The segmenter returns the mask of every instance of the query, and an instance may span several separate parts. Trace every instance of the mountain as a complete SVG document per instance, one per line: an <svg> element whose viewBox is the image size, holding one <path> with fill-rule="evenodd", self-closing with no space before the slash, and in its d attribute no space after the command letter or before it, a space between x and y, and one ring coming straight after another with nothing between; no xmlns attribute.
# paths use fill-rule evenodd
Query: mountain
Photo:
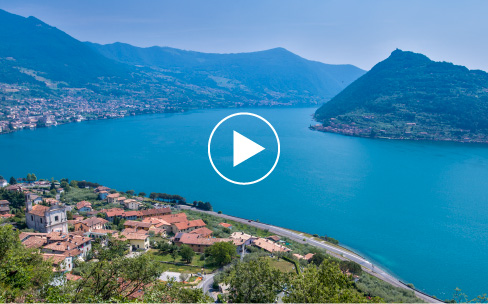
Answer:
<svg viewBox="0 0 488 304"><path fill-rule="evenodd" d="M465 67L445 62L434 62L424 55L397 49L385 60L374 66L371 70L355 81L331 100L318 109L315 114L315 118L324 124L314 127L318 130L340 133L350 135L399 139L422 139L456 141L488 142L488 73L478 70L470 70Z"/></svg>
<svg viewBox="0 0 488 304"><path fill-rule="evenodd" d="M223 88L274 94L285 94L289 93L314 96L327 100L333 97L353 81L364 74L363 70L351 65L333 65L307 60L282 48L277 48L259 52L228 54L217 54L188 51L167 47L158 47L140 48L128 44L118 43L103 45L91 43L86 44L108 58L127 64L143 66L181 72L187 81L219 86Z"/></svg>
<svg viewBox="0 0 488 304"><path fill-rule="evenodd" d="M81 85L99 80L99 78L130 78L131 67L106 58L91 48L60 30L45 23L34 17L26 18L0 10L0 58L9 60L2 60L3 69L16 77L3 77L14 80L20 77L26 79L18 73L22 67L22 74L37 75L54 81L63 82L73 85Z"/></svg>
<svg viewBox="0 0 488 304"><path fill-rule="evenodd" d="M34 17L23 17L0 10L0 87L4 84L12 85L1 98L12 100L19 98L77 98L91 102L110 102L139 103L139 108L144 108L141 103L149 104L147 112L180 111L196 108L321 104L331 98L365 72L351 65L330 65L304 59L282 48L250 53L226 54L209 54L164 47L139 48L126 44L118 43L103 45L80 41Z"/></svg>

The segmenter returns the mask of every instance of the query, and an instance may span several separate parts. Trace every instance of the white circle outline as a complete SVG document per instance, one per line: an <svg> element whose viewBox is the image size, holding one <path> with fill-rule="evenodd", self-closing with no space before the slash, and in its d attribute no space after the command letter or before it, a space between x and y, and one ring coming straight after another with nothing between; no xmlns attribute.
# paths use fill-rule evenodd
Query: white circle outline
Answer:
<svg viewBox="0 0 488 304"><path fill-rule="evenodd" d="M229 115L221 120L214 128L211 133L209 138L208 145L208 154L210 162L213 168L218 174L222 178L227 181L239 185L249 185L257 183L263 180L271 174L275 168L279 160L280 154L280 141L277 133L273 126L265 119L257 114L246 112L240 112ZM255 117L261 120L267 124L271 129L276 137L278 148L277 156L274 164L270 170L266 174L260 178L256 180L248 182L239 182L228 178L221 173L216 167L213 162L211 155L211 142L214 134L217 129L222 123L231 118L236 116L240 116L245 115Z"/></svg>

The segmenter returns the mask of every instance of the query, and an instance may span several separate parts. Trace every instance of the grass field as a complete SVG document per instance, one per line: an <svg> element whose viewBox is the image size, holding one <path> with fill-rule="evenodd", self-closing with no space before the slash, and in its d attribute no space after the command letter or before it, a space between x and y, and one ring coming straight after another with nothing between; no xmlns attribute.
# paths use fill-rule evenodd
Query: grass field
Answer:
<svg viewBox="0 0 488 304"><path fill-rule="evenodd" d="M195 273L202 272L202 267L204 272L212 272L218 268L217 266L208 263L207 264L205 260L201 260L201 254L196 254L193 258L192 262L189 264L181 260L181 257L177 256L176 261L168 254L162 256L157 250L151 249L148 253L151 257L153 259L160 262L163 262L166 271L171 271L185 273ZM174 262L178 264L170 264Z"/></svg>

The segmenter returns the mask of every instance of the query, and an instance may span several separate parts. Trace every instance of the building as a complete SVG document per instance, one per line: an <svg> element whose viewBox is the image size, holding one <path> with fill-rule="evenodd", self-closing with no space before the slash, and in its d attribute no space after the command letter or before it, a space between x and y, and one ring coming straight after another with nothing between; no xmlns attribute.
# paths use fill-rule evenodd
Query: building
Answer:
<svg viewBox="0 0 488 304"><path fill-rule="evenodd" d="M223 222L219 223L218 225L223 227L226 228L230 229L232 228L232 224L227 223Z"/></svg>
<svg viewBox="0 0 488 304"><path fill-rule="evenodd" d="M92 211L92 206L90 202L86 201L81 201L76 204L76 208L77 208L79 212L88 212Z"/></svg>
<svg viewBox="0 0 488 304"><path fill-rule="evenodd" d="M117 203L117 199L121 196L120 195L119 193L115 193L107 195L107 202L112 204Z"/></svg>
<svg viewBox="0 0 488 304"><path fill-rule="evenodd" d="M60 205L47 206L39 205L32 206L32 202L26 202L26 223L28 228L38 231L46 233L55 232L59 232L68 233L68 225L66 211L65 207Z"/></svg>
<svg viewBox="0 0 488 304"><path fill-rule="evenodd" d="M153 223L134 221L130 220L126 220L128 221L124 222L124 227L127 228L133 228L137 230L142 230L149 231L150 228L153 227Z"/></svg>
<svg viewBox="0 0 488 304"><path fill-rule="evenodd" d="M259 248L272 253L275 252L287 252L291 251L290 249L284 246L278 244L268 239L260 238L259 238L252 241L252 245Z"/></svg>
<svg viewBox="0 0 488 304"><path fill-rule="evenodd" d="M108 191L102 191L98 192L98 197L100 200L104 200L108 197L109 193Z"/></svg>
<svg viewBox="0 0 488 304"><path fill-rule="evenodd" d="M62 241L53 242L43 247L41 250L44 253L65 254L76 258L81 257L85 257L87 253L91 250L91 244L92 240L90 237L75 235L70 234L69 236Z"/></svg>
<svg viewBox="0 0 488 304"><path fill-rule="evenodd" d="M43 253L43 259L46 261L51 261L55 267L60 268L58 269L62 272L69 272L72 270L73 266L73 257L68 254L61 254Z"/></svg>
<svg viewBox="0 0 488 304"><path fill-rule="evenodd" d="M138 201L134 199L128 199L124 200L124 206L128 209L134 210L138 210L139 208L142 204Z"/></svg>
<svg viewBox="0 0 488 304"><path fill-rule="evenodd" d="M8 183L5 179L0 179L0 187L5 187L9 184Z"/></svg>
<svg viewBox="0 0 488 304"><path fill-rule="evenodd" d="M189 220L191 221L173 223L172 226L172 232L175 234L182 232L189 232L199 228L205 227L207 225L200 219L196 219L198 220Z"/></svg>
<svg viewBox="0 0 488 304"><path fill-rule="evenodd" d="M156 217L163 216L171 215L171 209L167 207L166 208L162 208L156 209L156 208L144 210L141 210L142 216L142 218L152 217ZM186 213L185 216L186 218Z"/></svg>
<svg viewBox="0 0 488 304"><path fill-rule="evenodd" d="M10 204L9 201L5 200L0 200L0 213L1 215L5 214L9 214L10 213L9 204Z"/></svg>
<svg viewBox="0 0 488 304"><path fill-rule="evenodd" d="M192 234L196 234L201 236L202 237L210 238L212 236L213 232L213 231L205 227L203 227L194 230L188 233Z"/></svg>
<svg viewBox="0 0 488 304"><path fill-rule="evenodd" d="M79 222L78 222L74 224L74 231L90 232L94 230L98 230L105 229L105 225L109 222L107 220L100 218L96 217L92 217Z"/></svg>
<svg viewBox="0 0 488 304"><path fill-rule="evenodd" d="M149 234L146 233L146 231L142 232L134 232L131 230L124 230L119 234L119 238L123 240L127 240L131 246L131 250L140 250L145 251L149 249Z"/></svg>
<svg viewBox="0 0 488 304"><path fill-rule="evenodd" d="M187 233L177 233L173 240L176 245L180 246L184 244L190 247L193 251L201 253L205 252L205 249L217 242L232 242L232 239L228 238L211 238L200 236L202 235Z"/></svg>

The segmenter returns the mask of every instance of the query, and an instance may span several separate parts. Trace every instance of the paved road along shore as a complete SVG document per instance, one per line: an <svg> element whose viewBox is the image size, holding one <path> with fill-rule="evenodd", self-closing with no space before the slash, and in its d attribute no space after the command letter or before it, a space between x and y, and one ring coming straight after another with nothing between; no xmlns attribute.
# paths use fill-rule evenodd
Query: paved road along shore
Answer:
<svg viewBox="0 0 488 304"><path fill-rule="evenodd" d="M210 211L204 211L192 207L180 205L179 209L190 209L198 212L210 214L222 218L231 220L242 223L262 229L266 229L275 234L286 237L301 243L306 243L326 250L329 252L360 264L364 270L380 279L393 285L394 286L406 289L412 290L412 289L394 277L379 268L364 258L348 250L323 242L318 241L305 235L287 229L263 223L237 217ZM426 302L431 303L443 303L440 300L418 291L414 290L416 296Z"/></svg>

